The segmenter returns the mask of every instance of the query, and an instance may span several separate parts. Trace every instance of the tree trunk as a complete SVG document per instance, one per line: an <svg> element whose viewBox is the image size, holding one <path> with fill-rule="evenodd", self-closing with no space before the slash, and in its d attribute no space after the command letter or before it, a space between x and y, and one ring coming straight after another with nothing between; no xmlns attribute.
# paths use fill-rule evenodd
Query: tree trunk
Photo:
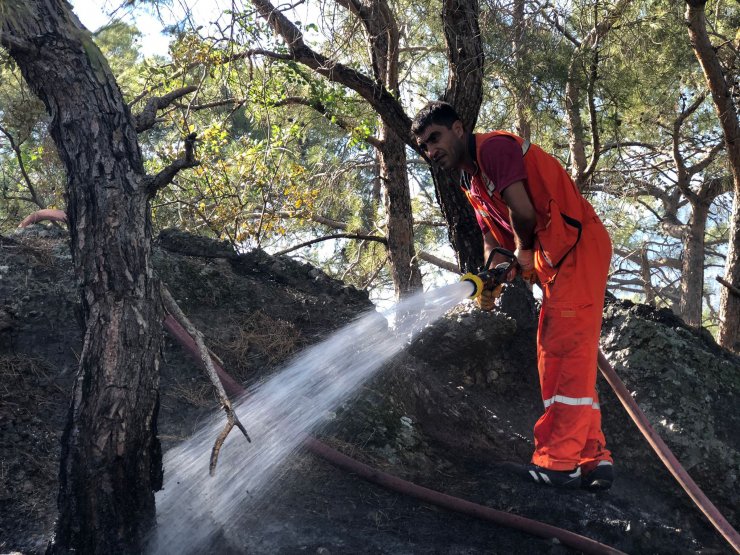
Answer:
<svg viewBox="0 0 740 555"><path fill-rule="evenodd" d="M396 298L401 298L421 289L422 281L414 246L413 219L406 161L405 145L401 139L381 122L381 134L384 144L379 154L381 179L384 183L384 200L387 218L387 233L389 257Z"/></svg>
<svg viewBox="0 0 740 555"><path fill-rule="evenodd" d="M680 288L679 314L686 324L695 327L700 327L702 323L702 311L704 276L705 242L705 231L709 208L708 204L702 202L692 203L692 213L689 222L686 227L683 243L683 251L682 270Z"/></svg>
<svg viewBox="0 0 740 555"><path fill-rule="evenodd" d="M31 88L42 99L51 117L50 132L67 171L66 198L74 269L81 288L85 327L85 338L63 442L58 503L60 513L52 553L115 553L140 551L140 541L155 521L154 492L162 486L161 453L156 434L161 311L157 285L150 266L151 224L146 179L133 121L106 61L63 0L38 0L27 3L30 12L4 22L1 38Z"/></svg>
<svg viewBox="0 0 740 555"><path fill-rule="evenodd" d="M436 188L437 198L444 218L447 223L450 241L457 255L458 265L462 272L475 271L480 269L483 264L483 247L482 234L477 222L473 211L460 187L460 178L442 170L436 167L432 167L432 173Z"/></svg>
<svg viewBox="0 0 740 555"><path fill-rule="evenodd" d="M722 287L720 299L720 317L719 344L736 353L740 353L740 298L727 287ZM724 279L735 287L740 287L740 182L736 179L729 234L729 242Z"/></svg>
<svg viewBox="0 0 740 555"><path fill-rule="evenodd" d="M712 45L706 29L705 10L705 0L687 0L686 19L690 41L695 54L702 68L707 81L723 132L733 181L734 196L727 259L725 269L725 280L736 286L740 286L740 198L740 131L740 121L730 93L730 89L715 50ZM724 347L740 354L740 298L734 295L726 288L722 288L720 302L720 320L719 343Z"/></svg>
<svg viewBox="0 0 740 555"><path fill-rule="evenodd" d="M569 64L566 86L565 103L569 134L569 148L572 166L571 176L578 188L582 190L595 169L601 154L599 143L599 134L596 117L593 91L598 73L598 45L622 16L633 0L618 0L600 22L595 21L598 14L598 4L594 4L594 25L579 44L576 39L571 39L576 45ZM585 83L589 91L590 135L592 153L590 163L587 159L585 130L581 116L581 89ZM585 62L588 55L592 56L589 65L588 79L584 79L583 70L587 67Z"/></svg>
<svg viewBox="0 0 740 555"><path fill-rule="evenodd" d="M480 8L477 0L444 0L442 14L449 64L449 70L447 87L443 99L455 107L467 130L473 131L483 98L482 90L484 57L478 20ZM458 264L462 271L474 271L482 266L483 250L482 235L472 210L460 187L460 175L433 168L432 173L435 184L437 198L448 227L450 240L458 258Z"/></svg>
<svg viewBox="0 0 740 555"><path fill-rule="evenodd" d="M581 49L576 49L569 64L565 95L565 103L568 126L568 136L571 165L571 177L579 189L583 189L586 179L585 175L587 164L585 145L585 132L581 116L580 93L581 89L580 61Z"/></svg>
<svg viewBox="0 0 740 555"><path fill-rule="evenodd" d="M422 280L415 252L412 212L406 159L405 142L380 116L378 121L380 145L376 150L378 158L380 182L383 186L387 223L388 252L396 299L401 298L422 288ZM367 33L372 68L375 79L393 94L398 95L398 69L399 35L394 15L385 0L350 0L342 3L361 20Z"/></svg>
<svg viewBox="0 0 740 555"><path fill-rule="evenodd" d="M289 19L268 0L251 0L258 13L285 42L292 58L331 80L356 91L372 106L387 127L393 131L407 145L418 148L410 131L411 121L393 93L395 85L384 86L384 79L390 75L397 75L397 66L383 66L389 60L398 58L397 30L387 25L393 21L387 2L372 0L336 0L360 18L371 40L370 53L375 74L373 79L343 64L327 58L306 45L301 32ZM474 124L482 101L483 56L480 32L478 25L479 8L477 0L445 0L443 8L443 20L450 64L447 89L444 98L456 107L470 130ZM467 205L464 195L451 182L451 176L433 171L438 199L449 227L450 239L458 255L461 268L472 269L478 267L482 259L482 240L471 209ZM387 28L387 37L383 30L384 24Z"/></svg>
<svg viewBox="0 0 740 555"><path fill-rule="evenodd" d="M648 250L647 245L643 245L640 255L641 260L640 271L641 278L643 283L643 287L645 295L645 304L652 306L655 306L656 300L655 290L652 283L652 278L650 261L648 255Z"/></svg>

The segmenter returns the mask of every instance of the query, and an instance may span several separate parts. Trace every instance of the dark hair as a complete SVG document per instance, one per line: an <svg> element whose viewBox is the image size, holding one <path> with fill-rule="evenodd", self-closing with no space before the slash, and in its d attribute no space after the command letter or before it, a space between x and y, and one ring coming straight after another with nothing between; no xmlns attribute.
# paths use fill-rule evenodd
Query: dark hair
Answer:
<svg viewBox="0 0 740 555"><path fill-rule="evenodd" d="M430 124L443 125L448 128L451 128L455 121L460 120L459 116L453 107L448 103L440 101L431 101L426 104L417 114L412 122L411 129L412 133L417 136L421 135Z"/></svg>

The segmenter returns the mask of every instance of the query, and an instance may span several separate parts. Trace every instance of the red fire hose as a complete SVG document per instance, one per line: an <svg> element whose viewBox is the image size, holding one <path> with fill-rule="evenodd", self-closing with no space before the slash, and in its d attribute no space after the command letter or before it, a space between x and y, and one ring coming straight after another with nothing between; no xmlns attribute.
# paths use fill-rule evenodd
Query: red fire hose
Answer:
<svg viewBox="0 0 740 555"><path fill-rule="evenodd" d="M587 554L600 555L625 555L621 551L588 538L554 526L487 507L414 484L368 466L343 454L314 438L308 437L305 444L308 450L332 464L386 488L450 510L479 518L545 538L556 538L563 544ZM165 328L196 360L200 361L200 356L196 344L187 332L172 316L168 315L163 322ZM216 360L212 361L228 395L236 397L243 394L246 390L220 366Z"/></svg>
<svg viewBox="0 0 740 555"><path fill-rule="evenodd" d="M308 438L306 444L310 451L335 465L380 485L445 508L480 518L547 538L556 538L563 543L586 553L603 554L614 554L622 552L593 540L565 530L536 521L499 511L419 486L370 467L348 457L313 438ZM650 424L602 352L598 351L598 367L628 413L658 456L693 501L736 552L740 554L740 536L693 480ZM194 341L173 317L168 315L163 322L164 326L196 360L200 361L200 356ZM40 210L23 220L18 227L24 227L45 220L66 222L66 214L59 210ZM228 395L237 396L243 394L245 389L235 380L214 360L214 365Z"/></svg>
<svg viewBox="0 0 740 555"><path fill-rule="evenodd" d="M611 366L603 353L599 350L598 359L599 368L626 410L655 452L682 487L712 524L735 550L740 554L740 536L707 497L681 465L665 443L652 427L623 383Z"/></svg>

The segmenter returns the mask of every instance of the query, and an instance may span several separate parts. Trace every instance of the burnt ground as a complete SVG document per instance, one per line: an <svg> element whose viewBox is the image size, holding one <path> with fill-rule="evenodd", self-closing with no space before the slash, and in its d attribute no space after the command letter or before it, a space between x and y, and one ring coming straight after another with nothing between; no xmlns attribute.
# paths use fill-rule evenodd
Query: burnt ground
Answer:
<svg viewBox="0 0 740 555"><path fill-rule="evenodd" d="M337 408L335 422L317 433L328 444L366 463L419 484L492 507L568 529L630 553L732 553L659 462L602 379L599 383L605 433L617 460L618 480L609 493L559 492L519 481L501 465L506 461L525 462L532 450L531 428L540 411L534 353L536 305L527 292L516 286L507 289L499 312L481 313L465 302L432 327L350 401ZM58 231L39 227L0 241L0 552L42 553L53 529L60 438L81 343L78 301L65 237ZM210 550L223 553L575 553L557 542L443 510L376 486L304 452L289 460L278 484L256 509L241 515L233 533L219 536ZM171 232L161 237L154 265L193 321L208 334L209 344L236 378L248 385L275 371L286 358L372 307L365 294L330 279L313 267L258 252L237 256L224 246ZM695 333L665 311L615 300L606 307L602 346L642 409L693 477L737 529L740 466L740 361L715 345L705 334ZM198 369L169 338L162 357L160 433L165 449L187 437L217 406L209 385Z"/></svg>

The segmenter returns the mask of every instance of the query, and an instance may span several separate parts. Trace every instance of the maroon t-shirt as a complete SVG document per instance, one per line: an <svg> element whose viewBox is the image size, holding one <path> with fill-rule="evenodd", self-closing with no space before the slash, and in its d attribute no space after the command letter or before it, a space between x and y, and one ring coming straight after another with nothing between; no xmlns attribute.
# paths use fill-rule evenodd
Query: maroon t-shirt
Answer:
<svg viewBox="0 0 740 555"><path fill-rule="evenodd" d="M496 221L510 233L513 233L508 218L508 214L498 214L489 199L493 195L494 191L499 194L514 182L526 180L527 176L521 147L515 139L509 136L502 135L492 137L486 140L481 144L479 158L477 162L484 175L482 180L486 187L487 191L478 191L476 186L471 188L471 193L484 205L488 212L499 217L493 217ZM476 217L480 228L484 233L490 231L480 215L476 211Z"/></svg>

